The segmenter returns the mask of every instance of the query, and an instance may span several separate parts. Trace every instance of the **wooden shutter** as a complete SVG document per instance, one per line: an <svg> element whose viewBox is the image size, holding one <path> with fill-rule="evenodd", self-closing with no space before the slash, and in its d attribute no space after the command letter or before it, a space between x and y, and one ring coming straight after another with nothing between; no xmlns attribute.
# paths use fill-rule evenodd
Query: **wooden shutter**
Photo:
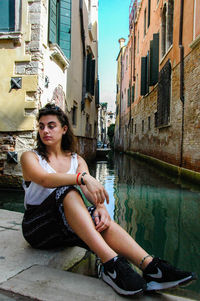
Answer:
<svg viewBox="0 0 200 301"><path fill-rule="evenodd" d="M57 0L49 0L49 42L54 43L58 42L57 41L57 11L56 13L57 7Z"/></svg>
<svg viewBox="0 0 200 301"><path fill-rule="evenodd" d="M147 82L147 57L142 57L141 60L141 93L139 94L144 95L146 95L147 91L146 92Z"/></svg>
<svg viewBox="0 0 200 301"><path fill-rule="evenodd" d="M170 108L171 88L171 64L169 60L168 60L160 72L159 76L158 89L157 108L157 115L158 119L157 122L158 126L160 126L167 125L169 122L170 112Z"/></svg>
<svg viewBox="0 0 200 301"><path fill-rule="evenodd" d="M96 63L94 59L92 59L92 53L89 53L87 56L87 64L86 81L86 91L90 93L92 94L90 95L94 95L95 79L95 67Z"/></svg>
<svg viewBox="0 0 200 301"><path fill-rule="evenodd" d="M87 55L87 63L86 78L86 91L89 92L90 92L90 85L91 71L91 67L92 55L93 54L89 53Z"/></svg>
<svg viewBox="0 0 200 301"><path fill-rule="evenodd" d="M128 98L127 105L129 108L130 104L130 88L128 88Z"/></svg>
<svg viewBox="0 0 200 301"><path fill-rule="evenodd" d="M132 88L132 104L134 102L135 94L135 85L133 85Z"/></svg>
<svg viewBox="0 0 200 301"><path fill-rule="evenodd" d="M60 0L60 11L59 30L59 45L63 51L66 57L70 59L71 57L71 0Z"/></svg>
<svg viewBox="0 0 200 301"><path fill-rule="evenodd" d="M159 69L159 33L155 34L153 34L153 39L154 40L150 41L150 80L149 85L151 86L155 85L158 81Z"/></svg>
<svg viewBox="0 0 200 301"><path fill-rule="evenodd" d="M0 31L5 32L14 31L15 29L15 0L0 0L0 10L1 14L0 23Z"/></svg>
<svg viewBox="0 0 200 301"><path fill-rule="evenodd" d="M91 72L90 87L90 92L93 96L94 94L95 79L95 67L96 63L94 59L93 59L91 63Z"/></svg>

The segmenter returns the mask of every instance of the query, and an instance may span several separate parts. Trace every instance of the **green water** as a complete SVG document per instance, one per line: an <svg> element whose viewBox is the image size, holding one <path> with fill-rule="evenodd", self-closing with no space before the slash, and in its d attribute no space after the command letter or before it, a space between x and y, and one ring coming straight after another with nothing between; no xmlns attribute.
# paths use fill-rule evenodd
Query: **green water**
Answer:
<svg viewBox="0 0 200 301"><path fill-rule="evenodd" d="M168 261L173 265L184 270L194 271L200 276L200 187L193 187L188 183L181 183L177 179L173 179L146 164L136 160L130 156L115 154L114 157L106 162L98 162L91 167L92 173L103 182L111 197L108 209L115 221L128 231L131 236L135 238L138 243L151 254L158 256ZM199 280L184 289L172 291L175 294L187 296L196 300L200 300L200 282Z"/></svg>
<svg viewBox="0 0 200 301"><path fill-rule="evenodd" d="M200 187L195 187L188 183L183 183L164 174L148 165L129 156L125 155L115 154L106 161L97 161L90 165L91 174L101 181L105 186L110 196L110 203L107 207L111 217L125 229L135 238L138 243L150 253L160 257L168 261L172 264L184 270L194 271L200 276ZM0 208L23 212L23 191L12 191L0 190ZM175 295L184 295L196 300L200 300L200 279L191 285L185 288L172 291Z"/></svg>

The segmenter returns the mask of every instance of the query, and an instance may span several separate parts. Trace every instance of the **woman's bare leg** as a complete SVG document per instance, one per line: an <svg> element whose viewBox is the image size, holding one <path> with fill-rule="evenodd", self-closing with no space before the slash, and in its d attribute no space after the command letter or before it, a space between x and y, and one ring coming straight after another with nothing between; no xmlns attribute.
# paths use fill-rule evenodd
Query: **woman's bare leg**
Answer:
<svg viewBox="0 0 200 301"><path fill-rule="evenodd" d="M113 221L111 221L111 223L110 227L101 233L107 244L117 253L124 256L137 266L139 267L140 264L143 258L149 254L142 248L136 242L123 228ZM144 261L141 267L143 269L152 261L152 257L147 257Z"/></svg>
<svg viewBox="0 0 200 301"><path fill-rule="evenodd" d="M63 202L65 215L69 224L75 232L97 255L104 262L108 261L119 254L124 256L137 266L141 263L141 261L148 253L140 247L130 235L121 227L112 220L109 228L100 233L97 231L88 211L85 206L82 199L79 194L75 191L70 191L66 196ZM142 268L144 269L147 265L153 258L149 257L145 259Z"/></svg>
<svg viewBox="0 0 200 301"><path fill-rule="evenodd" d="M82 199L77 192L72 190L68 193L64 199L63 203L64 207L64 212L67 220L69 224L76 234L89 246L91 250L95 252L99 258L101 258L102 262L105 262L111 259L118 254L113 250L109 246L99 232L96 231L95 226L87 209L84 204Z"/></svg>

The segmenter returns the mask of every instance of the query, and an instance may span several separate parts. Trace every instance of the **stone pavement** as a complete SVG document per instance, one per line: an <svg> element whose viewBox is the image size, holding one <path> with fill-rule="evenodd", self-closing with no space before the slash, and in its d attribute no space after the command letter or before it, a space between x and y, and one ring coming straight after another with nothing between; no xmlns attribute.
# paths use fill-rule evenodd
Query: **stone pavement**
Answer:
<svg viewBox="0 0 200 301"><path fill-rule="evenodd" d="M102 281L96 278L74 273L66 271L81 262L85 258L86 252L84 249L76 247L72 248L47 251L39 250L35 250L28 246L22 236L21 227L22 214L20 213L4 210L0 210L0 301L21 301L30 300L53 301L114 301L127 300L156 301L173 301L177 300L184 301L190 300L182 297L177 297L167 294L159 294L130 297L123 297L118 295L107 285Z"/></svg>

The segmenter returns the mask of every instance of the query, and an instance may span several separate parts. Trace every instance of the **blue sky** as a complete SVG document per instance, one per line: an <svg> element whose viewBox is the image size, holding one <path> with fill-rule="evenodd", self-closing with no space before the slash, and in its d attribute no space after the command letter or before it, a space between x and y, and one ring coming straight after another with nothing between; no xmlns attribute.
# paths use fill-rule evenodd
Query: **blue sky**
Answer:
<svg viewBox="0 0 200 301"><path fill-rule="evenodd" d="M100 90L100 102L108 102L108 108L115 112L116 85L116 78L117 66L116 59L118 55L119 51L119 44L118 42L119 38L123 37L127 40L129 32L129 7L131 0L99 0L99 16L98 20L99 26L99 68Z"/></svg>

